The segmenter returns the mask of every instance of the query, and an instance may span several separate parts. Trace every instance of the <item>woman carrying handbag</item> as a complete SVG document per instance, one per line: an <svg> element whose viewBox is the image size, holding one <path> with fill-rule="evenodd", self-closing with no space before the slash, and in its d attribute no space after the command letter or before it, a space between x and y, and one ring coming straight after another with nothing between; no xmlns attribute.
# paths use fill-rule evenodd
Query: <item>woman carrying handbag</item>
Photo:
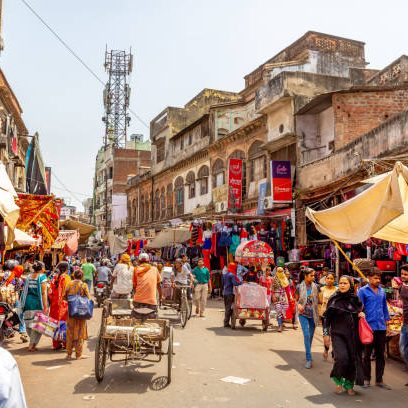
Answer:
<svg viewBox="0 0 408 408"><path fill-rule="evenodd" d="M343 275L339 281L339 291L329 299L326 310L323 317L324 332L329 333L330 337L325 335L324 340L325 346L329 346L331 336L334 359L334 363L330 376L336 385L336 393L341 394L344 390L351 396L355 395L354 384L360 385L364 385L364 377L362 361L362 345L359 336L359 318L364 318L364 313L362 313L362 304L359 299L354 293L353 282L353 278Z"/></svg>
<svg viewBox="0 0 408 408"><path fill-rule="evenodd" d="M76 359L81 359L87 357L82 355L84 340L88 340L87 323L85 319L80 319L73 317L68 312L67 324L66 341L67 359L71 359L73 350L75 347ZM82 270L79 269L74 272L74 280L68 284L64 297L65 300L70 301L70 297L79 296L90 299L90 296L87 284L82 282L83 274Z"/></svg>

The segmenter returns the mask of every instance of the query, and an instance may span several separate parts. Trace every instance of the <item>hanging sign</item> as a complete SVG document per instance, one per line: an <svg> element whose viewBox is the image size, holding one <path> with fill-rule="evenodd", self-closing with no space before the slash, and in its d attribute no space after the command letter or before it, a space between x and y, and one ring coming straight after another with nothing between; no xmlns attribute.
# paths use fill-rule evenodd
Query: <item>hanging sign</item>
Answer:
<svg viewBox="0 0 408 408"><path fill-rule="evenodd" d="M228 209L232 209L234 210L241 209L242 205L242 185L243 167L243 163L242 159L229 158L228 177Z"/></svg>
<svg viewBox="0 0 408 408"><path fill-rule="evenodd" d="M292 202L292 193L291 170L291 165L290 161L285 161L271 160L271 186L272 198L274 202Z"/></svg>

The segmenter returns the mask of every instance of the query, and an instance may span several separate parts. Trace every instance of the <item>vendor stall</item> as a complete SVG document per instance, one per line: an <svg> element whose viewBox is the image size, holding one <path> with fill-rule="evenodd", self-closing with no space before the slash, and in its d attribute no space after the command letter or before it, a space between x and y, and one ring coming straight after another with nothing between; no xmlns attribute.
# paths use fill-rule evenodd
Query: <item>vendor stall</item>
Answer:
<svg viewBox="0 0 408 408"><path fill-rule="evenodd" d="M264 263L273 264L274 262L274 254L272 249L266 242L255 240L243 242L237 247L235 254L235 261L245 265L254 264L266 264Z"/></svg>
<svg viewBox="0 0 408 408"><path fill-rule="evenodd" d="M396 245L402 247L398 251L404 251L403 244L408 244L408 168L398 161L392 171L374 180L373 185L355 197L336 206L322 211L317 211L307 208L306 215L314 224L318 231L332 239L338 249L353 266L360 275L365 278L364 274L360 270L349 258L337 241L347 244L356 244L367 241L373 238L394 243L401 243ZM398 340L402 319L402 310L398 302L397 293L390 283L390 278L383 282L385 286L391 319L388 323L387 331L389 355L398 357ZM386 271L389 277L396 273L394 264L387 262L377 263L377 267Z"/></svg>

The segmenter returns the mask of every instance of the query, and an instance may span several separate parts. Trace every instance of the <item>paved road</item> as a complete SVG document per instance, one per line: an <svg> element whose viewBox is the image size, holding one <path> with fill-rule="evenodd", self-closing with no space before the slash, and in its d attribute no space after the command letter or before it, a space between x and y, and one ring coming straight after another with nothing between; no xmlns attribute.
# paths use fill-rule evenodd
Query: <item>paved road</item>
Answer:
<svg viewBox="0 0 408 408"><path fill-rule="evenodd" d="M142 408L155 406L199 408L204 407L300 407L352 407L363 405L373 407L383 407L390 403L394 408L407 407L408 388L403 385L408 381L408 374L399 362L387 361L386 380L393 388L393 392L374 388L360 391L356 397L333 395L333 385L329 378L331 365L322 361L321 356L323 348L322 343L318 337L314 345L315 367L311 370L303 369L304 359L301 332L289 329L280 334L271 329L265 334L256 323L235 331L219 327L222 320L222 302L212 301L206 318L192 318L185 329L175 328L175 348L173 381L169 387L157 391L160 378L166 375L166 362L150 365L124 367L121 363L108 363L104 380L100 385L96 382L93 372L93 354L100 315L99 310L89 327L90 337L87 353L91 358L80 361L65 362L65 353L51 351L47 337L41 340L39 353L27 353L22 345L12 341L6 345L18 361L22 375L29 408L80 407L96 407L125 406ZM249 379L249 383L245 385L225 383L220 380L228 375Z"/></svg>

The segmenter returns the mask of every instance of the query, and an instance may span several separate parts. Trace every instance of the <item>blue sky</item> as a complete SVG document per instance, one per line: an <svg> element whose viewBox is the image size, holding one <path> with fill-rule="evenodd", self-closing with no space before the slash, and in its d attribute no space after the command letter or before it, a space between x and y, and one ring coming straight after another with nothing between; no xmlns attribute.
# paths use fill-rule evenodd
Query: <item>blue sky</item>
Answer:
<svg viewBox="0 0 408 408"><path fill-rule="evenodd" d="M245 75L309 30L314 30L352 38L366 42L366 58L372 68L381 68L403 54L408 54L405 30L408 2L392 0L388 2L345 0L341 2L313 0L308 1L236 0L27 0L33 7L87 63L101 78L106 78L103 65L105 47L117 49L132 49L134 56L134 68L131 78L131 107L147 123L166 106L182 106L204 87L236 91L243 89ZM0 58L0 65L12 86L24 110L24 118L30 133L39 132L44 159L71 194L54 177L53 184L55 194L69 199L74 206L91 193L96 151L102 142L104 128L101 119L103 112L101 85L70 55L32 14L20 0L4 0L3 33L5 48ZM133 117L130 132L142 133L148 138L149 130Z"/></svg>

